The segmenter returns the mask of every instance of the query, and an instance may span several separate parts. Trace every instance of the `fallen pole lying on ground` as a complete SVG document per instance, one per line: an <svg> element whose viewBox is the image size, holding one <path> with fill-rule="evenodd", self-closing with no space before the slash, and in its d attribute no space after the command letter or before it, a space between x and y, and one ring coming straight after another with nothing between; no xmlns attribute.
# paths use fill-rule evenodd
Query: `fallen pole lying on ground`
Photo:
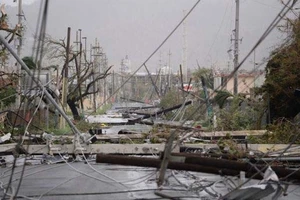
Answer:
<svg viewBox="0 0 300 200"><path fill-rule="evenodd" d="M263 179L262 174L267 169L267 165L255 165L257 169L263 170L262 173L259 173L257 171L250 163L246 163L237 161L233 161L221 159L207 158L202 157L193 155L181 155L181 158L172 154L172 158L168 165L168 169L182 170L216 174L221 175L225 175L236 176L240 174L240 171L245 171L248 178ZM161 164L161 159L149 158L135 157L116 155L97 154L96 159L96 163L108 163L113 164L128 165L159 168ZM300 172L288 169L281 167L272 166L272 168L279 178L294 179L300 180Z"/></svg>
<svg viewBox="0 0 300 200"><path fill-rule="evenodd" d="M206 166L219 166L222 168L230 169L232 170L243 171L252 173L256 173L258 168L258 170L262 170L263 173L267 167L267 165L257 164L258 158L257 160L253 159L252 163L248 162L239 161L224 159L219 159L207 157L204 157L200 155L187 153L172 153L171 156L171 161L173 160L189 164L192 164ZM296 171L284 168L285 167L275 166L271 166L274 171L278 176L279 177L283 177L287 176L291 173L293 173L293 178L299 179L300 181L300 171Z"/></svg>
<svg viewBox="0 0 300 200"><path fill-rule="evenodd" d="M139 157L133 157L129 156L115 155L97 154L96 159L96 163L103 163L116 164L123 165L136 166L147 167L160 168L161 163L160 159L151 158ZM209 167L198 165L189 164L177 162L169 162L168 167L168 169L182 170L209 173L221 175L229 175L234 176L239 175L239 171L225 169L221 169L216 167Z"/></svg>
<svg viewBox="0 0 300 200"><path fill-rule="evenodd" d="M149 118L154 117L161 114L167 113L180 108L180 107L189 105L193 102L192 101L188 101L181 104L177 105L176 105L172 107L165 109L162 110L152 114L148 114L139 112L136 112L132 111L128 113L133 113L141 115L142 115L144 116L135 120L138 120L145 119Z"/></svg>

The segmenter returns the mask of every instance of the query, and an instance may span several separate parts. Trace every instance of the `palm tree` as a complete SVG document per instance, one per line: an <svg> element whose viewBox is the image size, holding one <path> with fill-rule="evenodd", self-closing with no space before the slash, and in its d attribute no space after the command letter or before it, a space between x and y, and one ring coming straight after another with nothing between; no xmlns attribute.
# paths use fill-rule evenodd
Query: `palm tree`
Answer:
<svg viewBox="0 0 300 200"><path fill-rule="evenodd" d="M215 92L217 93L215 97L214 96L214 101L218 104L220 109L222 109L224 106L226 102L229 97L233 97L233 96L229 91L225 90L219 90Z"/></svg>

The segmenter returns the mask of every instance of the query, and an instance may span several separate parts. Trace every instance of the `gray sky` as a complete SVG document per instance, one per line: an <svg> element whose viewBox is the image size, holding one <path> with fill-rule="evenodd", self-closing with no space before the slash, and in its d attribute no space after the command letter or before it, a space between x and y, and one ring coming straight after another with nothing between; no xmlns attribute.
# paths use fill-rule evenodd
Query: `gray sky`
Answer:
<svg viewBox="0 0 300 200"><path fill-rule="evenodd" d="M76 30L82 29L82 36L86 36L89 44L98 38L108 57L109 64L119 68L121 59L128 55L131 61L133 70L139 67L173 29L183 17L183 10L188 10L195 4L196 0L75 0L51 0L47 25L47 33L57 39L65 38L68 26L72 27L72 40L75 40ZM233 45L230 39L234 28L235 6L235 0L202 0L188 18L186 27L187 35L187 63L189 68L197 68L197 59L201 67L209 67L213 65L219 68L226 68L229 63L232 69L232 63L227 52ZM240 61L248 53L255 43L278 13L281 7L279 0L240 0L240 37L243 38L240 47ZM167 63L169 59L167 53L171 50L171 67L177 71L182 61L183 29L181 26L161 49L163 62ZM23 8L26 19L24 23L27 27L25 43L23 54L31 54L32 35L35 31L39 8L39 1L33 0L23 0ZM267 57L274 48L282 40L282 34L275 29L256 51L256 62L261 62L262 57ZM6 9L10 16L10 23L16 21L17 5L13 0L1 0L7 4ZM150 70L155 71L159 64L159 53L156 53L148 63ZM253 69L253 55L241 68Z"/></svg>

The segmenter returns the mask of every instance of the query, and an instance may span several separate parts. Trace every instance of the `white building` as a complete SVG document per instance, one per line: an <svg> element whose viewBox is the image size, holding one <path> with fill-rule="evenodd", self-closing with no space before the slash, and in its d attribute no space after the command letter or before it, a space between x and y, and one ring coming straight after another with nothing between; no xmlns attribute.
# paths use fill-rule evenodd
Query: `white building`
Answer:
<svg viewBox="0 0 300 200"><path fill-rule="evenodd" d="M127 74L131 73L131 62L128 57L128 56L127 54L123 60L122 58L121 65L121 73L127 73Z"/></svg>

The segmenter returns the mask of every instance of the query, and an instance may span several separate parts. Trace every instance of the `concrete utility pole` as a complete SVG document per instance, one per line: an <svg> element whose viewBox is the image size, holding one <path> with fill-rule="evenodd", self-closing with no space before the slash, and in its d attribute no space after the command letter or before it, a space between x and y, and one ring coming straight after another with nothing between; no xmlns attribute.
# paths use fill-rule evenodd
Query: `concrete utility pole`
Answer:
<svg viewBox="0 0 300 200"><path fill-rule="evenodd" d="M82 29L78 29L79 31L79 51L80 53L78 65L79 65L78 68L78 75L79 77L77 78L79 79L80 75L81 77L82 61L82 48L83 50L82 44L82 40L81 33ZM84 99L80 98L80 104L81 110L81 114L84 115L84 111L83 100ZM81 88L81 84L79 84L79 81L78 79L77 81L77 82L79 85L79 95L81 96L82 93Z"/></svg>
<svg viewBox="0 0 300 200"><path fill-rule="evenodd" d="M81 34L81 29L77 29L79 30L77 31L76 32L76 41L73 43L76 43L76 53L79 53L79 59L78 66L76 65L77 82L79 89L79 95L81 96L82 92L81 91L81 84L79 83L81 75L81 67L82 61L81 63L82 57L82 51ZM83 101L81 97L80 101L80 106L81 114L84 115L84 110ZM78 38L78 33L79 31L79 41Z"/></svg>
<svg viewBox="0 0 300 200"><path fill-rule="evenodd" d="M19 25L18 33L21 35L18 38L17 54L20 58L21 56L22 40L21 33L22 35L22 16L23 18L22 11L22 0L18 0L18 27ZM20 76L18 80L19 88L20 92L22 90L21 85L22 85L21 82L21 66L18 62L17 64L17 74ZM21 103L21 95L17 95L17 102L16 106L19 107Z"/></svg>
<svg viewBox="0 0 300 200"><path fill-rule="evenodd" d="M95 81L95 77L99 72L100 74L100 63L98 57L102 55L100 51L100 46L98 42L97 41L97 37L95 40L95 46L92 46L93 52L92 56L94 57L93 64L93 68L92 66L93 72L93 81ZM96 112L97 108L97 103L96 96L97 98L96 92L98 88L99 90L99 84L96 82L94 82L93 87L93 111ZM99 67L99 71L97 71L97 67Z"/></svg>
<svg viewBox="0 0 300 200"><path fill-rule="evenodd" d="M104 73L107 69L107 65L108 61L107 57L105 53L103 53L103 49L101 47L100 49L101 63L99 71L100 73ZM107 98L107 83L106 79L102 79L104 80L99 80L101 84L100 84L103 89L102 88L103 92L103 101L101 103L105 105L108 103L105 101ZM98 46L100 47L100 45L98 42ZM101 67L102 65L102 69L101 71Z"/></svg>
<svg viewBox="0 0 300 200"><path fill-rule="evenodd" d="M18 3L18 25L19 27L18 32L21 36L22 22L22 16L23 18L22 11L22 0L19 0ZM19 36L18 39L19 45L18 43L17 53L19 57L21 54L22 38L23 37ZM21 65L18 65L18 70L20 70L21 69Z"/></svg>
<svg viewBox="0 0 300 200"><path fill-rule="evenodd" d="M15 59L20 63L22 67L32 79L41 89L43 89L45 94L48 99L55 107L58 111L65 119L68 123L76 135L80 136L80 132L65 113L62 108L58 105L51 95L45 88L45 87L34 75L31 71L17 54L3 37L0 34L0 41L10 52Z"/></svg>
<svg viewBox="0 0 300 200"><path fill-rule="evenodd" d="M79 56L80 54L79 59L79 64L78 62L79 66L79 71L81 71L81 67L82 55L82 36L81 35L82 29L78 29L79 33Z"/></svg>
<svg viewBox="0 0 300 200"><path fill-rule="evenodd" d="M170 135L166 144L165 145L164 153L162 162L161 164L159 176L157 182L158 186L159 186L163 185L166 171L167 170L171 155L172 148L174 139L175 139L175 130L171 130L170 133Z"/></svg>
<svg viewBox="0 0 300 200"><path fill-rule="evenodd" d="M71 29L72 28L68 27L67 34L67 38L66 55L66 61L64 67L63 79L62 96L62 104L64 109L68 108L67 107L67 102L68 84L68 73L69 61L70 43L70 39ZM65 127L65 119L63 118L61 118L60 123L60 127L61 129Z"/></svg>
<svg viewBox="0 0 300 200"><path fill-rule="evenodd" d="M186 20L184 20L183 23L183 48L182 61L183 79L184 77L183 81L186 82L188 81L188 77L187 60L187 37L186 24ZM185 17L186 15L186 10L183 10L183 13Z"/></svg>
<svg viewBox="0 0 300 200"><path fill-rule="evenodd" d="M115 88L115 73L113 69L112 76L112 87L111 94L109 95L113 95L113 104L116 100L114 99L116 99Z"/></svg>
<svg viewBox="0 0 300 200"><path fill-rule="evenodd" d="M171 83L171 77L172 73L171 66L171 54L172 56L171 50L169 50L168 55L169 59L168 60L168 64L169 68L168 73L168 85L170 91L172 86Z"/></svg>
<svg viewBox="0 0 300 200"><path fill-rule="evenodd" d="M162 86L161 88L162 83L161 72L159 75L159 94L162 95ZM160 55L159 62L159 70L163 69L162 68L162 53L160 50L160 54L159 57Z"/></svg>
<svg viewBox="0 0 300 200"><path fill-rule="evenodd" d="M236 9L235 26L235 31L234 48L234 70L236 70L239 64L238 58L239 52L239 0L236 0ZM237 95L238 93L238 72L237 70L234 74L234 95Z"/></svg>

